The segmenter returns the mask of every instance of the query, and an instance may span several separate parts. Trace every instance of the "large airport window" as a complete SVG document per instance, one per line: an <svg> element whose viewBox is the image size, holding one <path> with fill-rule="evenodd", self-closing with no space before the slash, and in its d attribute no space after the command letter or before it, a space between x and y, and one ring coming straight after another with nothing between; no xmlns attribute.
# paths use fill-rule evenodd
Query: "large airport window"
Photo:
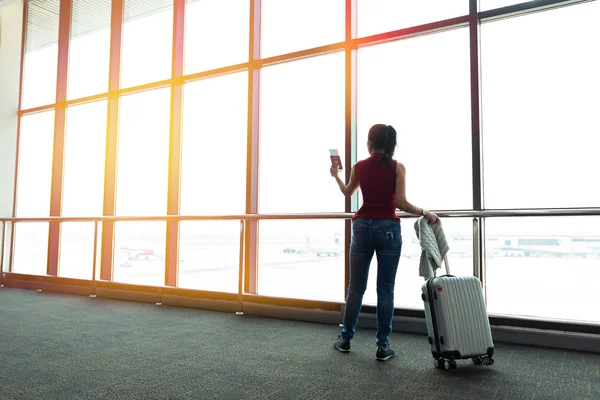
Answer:
<svg viewBox="0 0 600 400"><path fill-rule="evenodd" d="M170 92L168 88L144 92L122 97L120 111L117 172L116 215L165 215L167 210L167 199L170 117Z"/></svg>
<svg viewBox="0 0 600 400"><path fill-rule="evenodd" d="M259 213L288 212L339 212L344 210L344 198L329 172L330 162L329 149L338 149L344 160L344 53L335 53L265 68L262 72L259 184ZM343 221L271 221L259 223L259 255L258 294L321 299L343 299L344 259L342 255L344 227ZM313 286L310 290L298 291L300 279L309 279L313 282L316 271L329 286Z"/></svg>
<svg viewBox="0 0 600 400"><path fill-rule="evenodd" d="M246 205L247 110L248 73L242 72L185 84L184 95L180 213L184 215L207 215L244 214ZM217 291L237 292L240 243L240 221L197 222L185 221L180 224L180 258L178 283L180 287Z"/></svg>
<svg viewBox="0 0 600 400"><path fill-rule="evenodd" d="M182 151L181 166L181 189L180 212L184 215L211 215L241 214L245 213L246 200L247 113L248 72L242 72L189 83L184 86Z"/></svg>
<svg viewBox="0 0 600 400"><path fill-rule="evenodd" d="M341 220L308 220L300 221L287 220L283 221L261 221L259 225L258 294L268 296L340 302L344 301L344 255L346 251L344 239L345 222Z"/></svg>
<svg viewBox="0 0 600 400"><path fill-rule="evenodd" d="M487 294L488 310L489 314L534 318L600 323L600 314L597 309L597 295L595 291L582 289L582 281L595 282L600 276L600 219L596 217L531 217L529 218L488 218L486 222L486 254Z"/></svg>
<svg viewBox="0 0 600 400"><path fill-rule="evenodd" d="M166 88L126 96L121 99L117 172L116 215L138 216L151 215L166 215L167 204L170 116L170 90ZM162 285L164 280L165 222L118 222L115 229L114 280L120 282Z"/></svg>
<svg viewBox="0 0 600 400"><path fill-rule="evenodd" d="M345 113L344 53L335 53L330 55L321 56L264 68L262 72L260 131L260 180L259 209L261 213L286 212L339 212L344 210L344 198L329 172L330 164L329 149L337 149L344 161Z"/></svg>
<svg viewBox="0 0 600 400"><path fill-rule="evenodd" d="M15 224L13 245L14 245L12 265L12 273L36 275L46 275L47 270L48 252L49 223L45 222L23 222Z"/></svg>
<svg viewBox="0 0 600 400"><path fill-rule="evenodd" d="M464 0L426 0L416 1L380 0L357 0L357 26L358 36L362 37L438 21L468 14L469 12L469 2Z"/></svg>
<svg viewBox="0 0 600 400"><path fill-rule="evenodd" d="M155 286L163 286L165 277L166 222L116 222L115 229L113 268L114 272L113 281L122 283Z"/></svg>
<svg viewBox="0 0 600 400"><path fill-rule="evenodd" d="M72 0L72 17L71 36L69 52L68 85L68 91L67 95L69 99L79 98L106 92L108 88L110 46L111 0L96 0L92 2L85 0Z"/></svg>
<svg viewBox="0 0 600 400"><path fill-rule="evenodd" d="M34 0L26 3L27 10L26 33L24 47L23 82L21 108L26 109L55 103L56 99L57 68L58 56L58 39L60 4L60 0Z"/></svg>
<svg viewBox="0 0 600 400"><path fill-rule="evenodd" d="M483 24L481 28L481 50L484 186L486 208L539 208L592 207L600 204L600 191L595 183L600 165L597 150L600 146L600 121L597 117L597 111L600 107L600 58L594 49L600 36L600 2L582 4Z"/></svg>
<svg viewBox="0 0 600 400"><path fill-rule="evenodd" d="M185 39L185 73L189 74L246 62L249 56L249 20L250 0L187 0L186 10Z"/></svg>
<svg viewBox="0 0 600 400"><path fill-rule="evenodd" d="M124 0L124 24L122 34L121 87L130 87L170 78L172 70L173 32L173 0L150 2L142 2L131 0Z"/></svg>
<svg viewBox="0 0 600 400"><path fill-rule="evenodd" d="M345 0L339 0L262 0L261 41L261 57L265 58L277 55L345 41Z"/></svg>
<svg viewBox="0 0 600 400"><path fill-rule="evenodd" d="M458 29L452 31L359 49L358 53L357 124L357 153L359 159L367 157L367 140L369 128L374 124L381 123L394 126L398 134L395 158L406 166L407 174L406 191L409 202L428 209L472 209L472 196L471 125L469 59L469 34L467 29Z"/></svg>
<svg viewBox="0 0 600 400"><path fill-rule="evenodd" d="M106 122L107 104L105 100L71 107L67 108L66 121L63 178L63 194L61 216L77 216L81 217L98 216L103 215L104 178L106 138ZM61 231L59 265L58 274L63 277L86 279L91 279L94 256L93 252L94 234L94 222L89 222L61 223Z"/></svg>
<svg viewBox="0 0 600 400"><path fill-rule="evenodd" d="M178 286L184 288L237 293L240 261L240 232L241 226L239 221L182 221L180 225L179 275Z"/></svg>
<svg viewBox="0 0 600 400"><path fill-rule="evenodd" d="M49 111L23 116L21 122L18 155L18 165L16 211L16 217L48 217L50 210L50 205L54 135L54 111ZM46 275L49 227L47 222L35 223L15 223L14 250L12 271L19 273Z"/></svg>

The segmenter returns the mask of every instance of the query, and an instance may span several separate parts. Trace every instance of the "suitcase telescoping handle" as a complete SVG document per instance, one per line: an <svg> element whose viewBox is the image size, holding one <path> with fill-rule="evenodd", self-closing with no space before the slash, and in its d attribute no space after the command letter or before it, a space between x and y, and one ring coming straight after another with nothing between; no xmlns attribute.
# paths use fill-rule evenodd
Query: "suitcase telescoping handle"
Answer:
<svg viewBox="0 0 600 400"><path fill-rule="evenodd" d="M446 271L446 274L442 276L448 276L452 277L454 275L451 275L447 254L446 254L443 259ZM436 272L435 270L434 273L434 277L437 277ZM441 270L441 267L440 268Z"/></svg>

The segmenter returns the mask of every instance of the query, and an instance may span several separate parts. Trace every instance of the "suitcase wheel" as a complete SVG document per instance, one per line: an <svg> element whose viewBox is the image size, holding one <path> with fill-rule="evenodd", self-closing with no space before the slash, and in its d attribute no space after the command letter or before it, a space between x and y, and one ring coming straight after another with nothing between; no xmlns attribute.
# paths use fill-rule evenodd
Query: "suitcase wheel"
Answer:
<svg viewBox="0 0 600 400"><path fill-rule="evenodd" d="M445 360L444 365L444 369L446 370L455 369L457 368L457 364L455 360Z"/></svg>
<svg viewBox="0 0 600 400"><path fill-rule="evenodd" d="M457 364L455 360L449 360L442 358L434 358L434 367L436 368L448 370L457 368Z"/></svg>
<svg viewBox="0 0 600 400"><path fill-rule="evenodd" d="M483 364L487 366L495 364L494 363L494 359L493 357L483 356L479 356L477 357L473 357L472 360L475 365L478 365Z"/></svg>
<svg viewBox="0 0 600 400"><path fill-rule="evenodd" d="M486 356L482 358L482 360L483 364L487 366L495 364L494 363L494 359Z"/></svg>

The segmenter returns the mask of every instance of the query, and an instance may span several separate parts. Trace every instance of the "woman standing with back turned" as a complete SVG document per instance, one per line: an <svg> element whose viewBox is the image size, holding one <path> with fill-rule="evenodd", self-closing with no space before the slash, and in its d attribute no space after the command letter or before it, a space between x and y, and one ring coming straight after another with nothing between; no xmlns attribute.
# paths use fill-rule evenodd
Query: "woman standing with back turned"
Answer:
<svg viewBox="0 0 600 400"><path fill-rule="evenodd" d="M376 253L378 266L377 275L377 343L376 360L388 360L396 354L389 345L389 336L392 330L392 320L394 309L394 291L396 274L402 246L400 220L396 214L396 209L417 215L422 215L432 223L438 222L438 217L434 214L413 205L407 201L405 190L405 166L392 159L397 142L397 133L391 125L375 124L369 131L367 144L370 157L358 162L352 167L350 181L347 185L339 178L338 168L331 167L330 172L336 180L344 196L352 196L360 186L362 192L363 205L352 218L352 236L350 248L350 280L344 313L343 330L333 347L342 352L350 352L350 341L354 336L364 293L366 289L369 269L373 254Z"/></svg>

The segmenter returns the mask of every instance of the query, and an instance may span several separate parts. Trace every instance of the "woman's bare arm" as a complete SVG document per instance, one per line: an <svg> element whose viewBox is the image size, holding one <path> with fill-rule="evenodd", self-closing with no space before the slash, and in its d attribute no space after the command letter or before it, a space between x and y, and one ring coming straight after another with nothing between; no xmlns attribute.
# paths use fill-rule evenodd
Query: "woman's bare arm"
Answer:
<svg viewBox="0 0 600 400"><path fill-rule="evenodd" d="M355 193L359 186L358 176L355 173L355 167L353 166L351 170L350 182L346 185L339 176L339 172L338 168L331 167L330 171L333 177L334 176L339 187L341 192L347 197L351 196Z"/></svg>
<svg viewBox="0 0 600 400"><path fill-rule="evenodd" d="M422 215L426 217L430 222L437 222L438 216L422 208L415 206L409 202L406 197L406 170L403 164L397 162L396 173L396 188L395 197L396 207L402 211L412 214L417 215Z"/></svg>

